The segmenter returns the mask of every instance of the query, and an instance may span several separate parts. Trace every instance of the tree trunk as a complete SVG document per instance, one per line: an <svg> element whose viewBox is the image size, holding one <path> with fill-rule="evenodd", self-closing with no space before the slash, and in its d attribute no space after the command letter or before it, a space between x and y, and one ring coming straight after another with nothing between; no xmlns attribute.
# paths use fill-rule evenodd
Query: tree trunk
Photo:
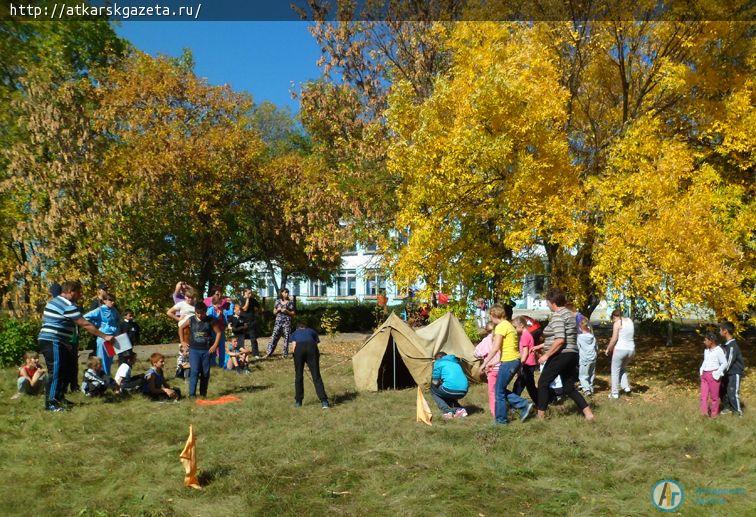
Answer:
<svg viewBox="0 0 756 517"><path fill-rule="evenodd" d="M287 288L288 278L288 272L282 268L280 274L281 275L280 286L281 289Z"/></svg>
<svg viewBox="0 0 756 517"><path fill-rule="evenodd" d="M666 346L672 346L673 344L673 322L671 319L667 321L667 335Z"/></svg>

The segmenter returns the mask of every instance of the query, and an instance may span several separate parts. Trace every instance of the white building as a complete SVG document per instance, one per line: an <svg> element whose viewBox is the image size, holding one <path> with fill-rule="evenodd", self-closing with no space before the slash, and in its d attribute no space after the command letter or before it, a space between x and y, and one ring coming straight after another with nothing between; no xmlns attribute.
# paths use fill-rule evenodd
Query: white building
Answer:
<svg viewBox="0 0 756 517"><path fill-rule="evenodd" d="M387 279L380 269L380 262L381 256L376 254L376 247L372 245L364 246L358 245L342 254L342 262L341 267L330 283L306 278L289 277L287 284L291 294L297 297L298 301L303 303L375 300L380 290L384 288L390 305L399 300L396 286ZM271 298L276 296L275 284L267 271L259 271L258 276L258 287L257 292L259 296ZM280 276L277 275L276 281L280 286Z"/></svg>

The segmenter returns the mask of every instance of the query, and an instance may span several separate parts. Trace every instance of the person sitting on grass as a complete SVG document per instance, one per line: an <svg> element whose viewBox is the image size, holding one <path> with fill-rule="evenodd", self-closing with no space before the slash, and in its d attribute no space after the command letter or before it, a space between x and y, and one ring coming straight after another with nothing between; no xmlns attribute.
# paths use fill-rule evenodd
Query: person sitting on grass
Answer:
<svg viewBox="0 0 756 517"><path fill-rule="evenodd" d="M94 397L104 395L109 385L109 382L103 369L101 359L96 356L90 356L87 363L88 368L84 373L83 381L81 385L81 389L85 396Z"/></svg>
<svg viewBox="0 0 756 517"><path fill-rule="evenodd" d="M469 387L468 381L456 357L439 351L435 356L430 391L432 396L442 413L442 417L446 420L467 417L467 410L457 402L466 395Z"/></svg>
<svg viewBox="0 0 756 517"><path fill-rule="evenodd" d="M227 370L238 371L240 367L240 363L239 359L241 354L238 343L238 340L234 338L226 341L226 352L225 350L226 363L225 367Z"/></svg>
<svg viewBox="0 0 756 517"><path fill-rule="evenodd" d="M11 399L18 399L22 394L35 395L44 390L47 380L47 370L40 365L38 352L28 351L24 354L24 365L20 367L18 371L17 392Z"/></svg>
<svg viewBox="0 0 756 517"><path fill-rule="evenodd" d="M155 400L161 400L168 399L179 400L181 396L179 388L172 388L166 383L163 371L165 364L165 358L162 354L155 352L150 357L150 362L152 366L144 376L144 382L142 390L144 394Z"/></svg>
<svg viewBox="0 0 756 517"><path fill-rule="evenodd" d="M189 357L189 349L188 344L183 343L179 345L179 351L177 357L177 365L176 369L175 378L189 379L188 378L190 370Z"/></svg>
<svg viewBox="0 0 756 517"><path fill-rule="evenodd" d="M131 370L136 361L137 355L135 352L129 350L119 355L120 364L115 375L116 392L122 394L129 394L141 391L143 383L143 377L136 377L132 378L131 374Z"/></svg>

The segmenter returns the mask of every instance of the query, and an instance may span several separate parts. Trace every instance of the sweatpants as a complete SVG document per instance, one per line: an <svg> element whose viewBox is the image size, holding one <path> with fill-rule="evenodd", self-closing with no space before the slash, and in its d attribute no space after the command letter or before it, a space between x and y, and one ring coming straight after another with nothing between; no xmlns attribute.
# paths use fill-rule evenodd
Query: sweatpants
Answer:
<svg viewBox="0 0 756 517"><path fill-rule="evenodd" d="M284 346L283 355L286 357L289 353L290 338L291 330L291 323L289 319L277 318L275 321L271 339L267 347L267 355L272 355L276 348L279 340L282 336L284 339Z"/></svg>
<svg viewBox="0 0 756 517"><path fill-rule="evenodd" d="M537 403L538 395L534 374L536 370L537 366L533 365L527 365L523 364L514 385L513 392L520 396L524 389L526 389L529 396L534 403Z"/></svg>
<svg viewBox="0 0 756 517"><path fill-rule="evenodd" d="M701 378L700 411L702 415L715 417L718 416L720 407L720 381L714 379L711 371L704 371ZM711 402L709 406L709 398Z"/></svg>
<svg viewBox="0 0 756 517"><path fill-rule="evenodd" d="M575 388L578 360L578 353L568 352L561 352L548 360L545 364L538 381L538 391L537 410L544 411L548 408L549 398L549 385L557 376L561 376L563 395L571 398L582 412L588 405L583 397Z"/></svg>
<svg viewBox="0 0 756 517"><path fill-rule="evenodd" d="M316 393L321 402L328 402L327 396L320 372L319 360L320 358L318 344L304 342L298 343L294 351L295 383L295 401L301 404L304 396L304 388L303 381L304 367L306 363L311 374Z"/></svg>
<svg viewBox="0 0 756 517"><path fill-rule="evenodd" d="M45 407L51 404L58 405L63 399L64 391L70 382L69 378L72 370L70 363L73 360L72 355L72 351L70 346L58 340L45 340L41 339L38 341L40 350L45 359L46 366L48 371L48 381L45 386Z"/></svg>
<svg viewBox="0 0 756 517"><path fill-rule="evenodd" d="M204 397L207 395L210 373L210 354L208 350L202 349L189 348L189 361L190 365L189 380L189 396L192 397L196 396L197 384L199 380L199 388L200 396Z"/></svg>
<svg viewBox="0 0 756 517"><path fill-rule="evenodd" d="M611 367L611 395L618 395L620 387L621 387L623 391L630 392L630 385L627 370L627 366L634 356L636 351L632 350L620 350L614 349L612 354Z"/></svg>
<svg viewBox="0 0 756 517"><path fill-rule="evenodd" d="M721 380L725 380L726 389L724 398L723 396L724 407L734 412L742 415L742 409L739 394L741 375L739 374L728 374Z"/></svg>

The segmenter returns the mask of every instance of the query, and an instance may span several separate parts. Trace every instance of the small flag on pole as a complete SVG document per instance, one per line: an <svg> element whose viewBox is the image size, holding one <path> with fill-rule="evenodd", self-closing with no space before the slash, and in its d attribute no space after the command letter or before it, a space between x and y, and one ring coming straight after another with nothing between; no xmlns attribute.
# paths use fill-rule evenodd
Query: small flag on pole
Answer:
<svg viewBox="0 0 756 517"><path fill-rule="evenodd" d="M417 394L417 422L422 422L428 425L432 425L431 423L432 417L432 413L428 404L428 403L424 397L420 387L418 385Z"/></svg>
<svg viewBox="0 0 756 517"><path fill-rule="evenodd" d="M196 451L195 447L196 441L193 430L193 426L190 425L189 430L189 435L185 446L180 455L180 460L185 470L184 486L196 489L202 489L196 476L197 469L196 460Z"/></svg>

